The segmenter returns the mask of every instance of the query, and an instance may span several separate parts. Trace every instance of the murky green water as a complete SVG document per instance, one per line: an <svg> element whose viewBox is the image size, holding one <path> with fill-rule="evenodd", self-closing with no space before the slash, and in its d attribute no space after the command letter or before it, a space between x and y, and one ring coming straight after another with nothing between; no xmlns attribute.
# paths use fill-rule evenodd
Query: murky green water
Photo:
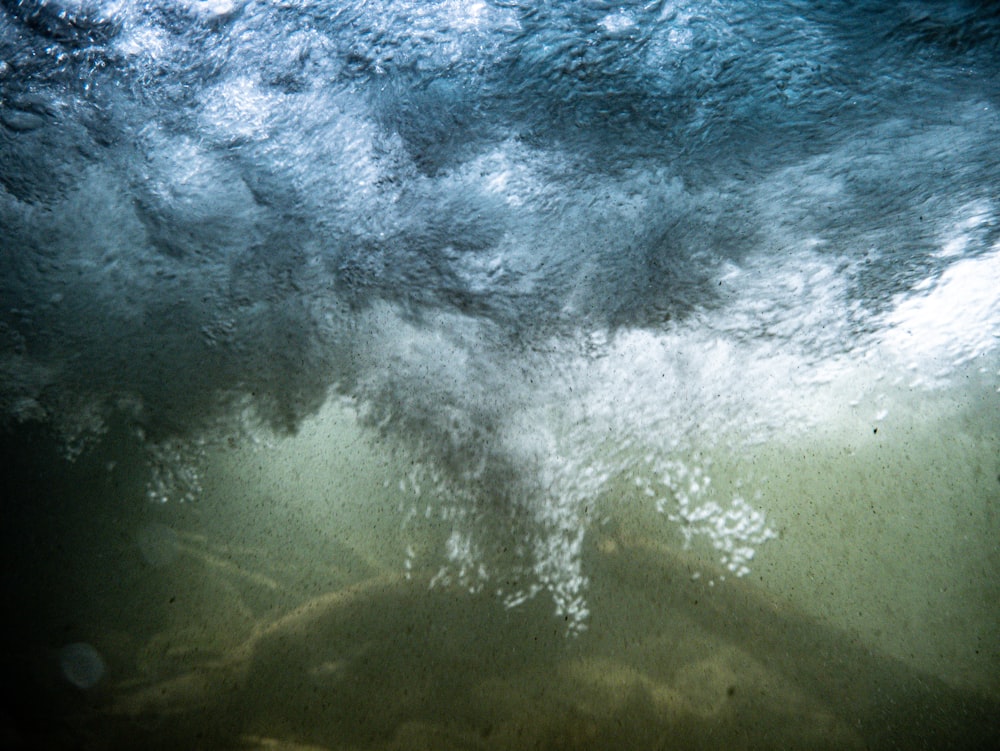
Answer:
<svg viewBox="0 0 1000 751"><path fill-rule="evenodd" d="M4 718L8 748L394 749L985 748L995 739L1000 719L1000 621L996 506L1000 490L994 396L981 389L981 400L929 399L907 412L898 401L876 430L861 419L714 460L712 475L718 494L752 482L779 537L759 546L750 574L739 579L718 564L718 552L696 541L686 549L677 525L650 505L630 475L612 482L593 508L581 551L588 618L575 637L543 594L511 609L497 590L514 591L518 582L499 582L502 566L485 585L445 584L439 570L450 525L436 514L418 524L398 483L410 470L404 458L356 427L351 409L331 405L294 437L266 446L213 448L202 467L203 496L194 503L137 502L145 477L129 467L128 445L106 444L74 465L44 462L44 442L19 435L20 465L9 478L16 498L6 524L4 586L10 597L3 657L11 702Z"/></svg>

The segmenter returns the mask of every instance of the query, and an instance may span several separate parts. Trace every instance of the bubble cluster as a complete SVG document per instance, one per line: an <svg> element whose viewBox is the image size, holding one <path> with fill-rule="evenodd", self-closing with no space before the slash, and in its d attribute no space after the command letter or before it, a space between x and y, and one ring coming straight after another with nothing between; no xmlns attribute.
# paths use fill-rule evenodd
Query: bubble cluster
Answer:
<svg viewBox="0 0 1000 751"><path fill-rule="evenodd" d="M997 17L972 5L943 10L863 2L833 14L824 3L507 3L398 0L290 3L256 0L27 0L0 4L0 428L43 423L75 458L118 425L145 448L152 501L191 500L200 495L203 447L252 430L292 435L332 397L351 400L367 430L415 458L399 492L407 523L433 526L445 564L435 581L491 591L511 605L547 592L572 631L586 623L584 553L594 505L628 485L627 502L650 504L678 528L682 545L706 541L729 572L745 576L758 547L772 536L754 489L721 489L712 460L822 423L816 389L852 369L914 365L913 386L946 385L958 366L996 351L997 287ZM417 545L405 556L411 571L423 553Z"/></svg>

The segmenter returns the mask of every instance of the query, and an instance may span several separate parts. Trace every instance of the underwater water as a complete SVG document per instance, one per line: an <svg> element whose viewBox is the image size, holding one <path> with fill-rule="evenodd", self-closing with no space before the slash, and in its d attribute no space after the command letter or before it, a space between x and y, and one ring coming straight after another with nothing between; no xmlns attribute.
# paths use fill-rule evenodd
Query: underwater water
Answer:
<svg viewBox="0 0 1000 751"><path fill-rule="evenodd" d="M3 0L0 4L0 408L3 630L0 747L18 749L442 749L989 748L1000 734L1000 17L990 4L970 2L469 2L218 0Z"/></svg>

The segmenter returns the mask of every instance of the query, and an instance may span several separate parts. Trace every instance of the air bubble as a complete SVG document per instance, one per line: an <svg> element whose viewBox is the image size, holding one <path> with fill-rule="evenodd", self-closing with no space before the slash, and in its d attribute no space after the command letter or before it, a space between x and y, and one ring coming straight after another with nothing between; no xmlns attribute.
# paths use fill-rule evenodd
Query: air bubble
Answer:
<svg viewBox="0 0 1000 751"><path fill-rule="evenodd" d="M90 644L79 642L64 646L59 653L59 664L64 678L70 683L80 689L89 689L95 686L102 678L106 670L104 661L98 651Z"/></svg>

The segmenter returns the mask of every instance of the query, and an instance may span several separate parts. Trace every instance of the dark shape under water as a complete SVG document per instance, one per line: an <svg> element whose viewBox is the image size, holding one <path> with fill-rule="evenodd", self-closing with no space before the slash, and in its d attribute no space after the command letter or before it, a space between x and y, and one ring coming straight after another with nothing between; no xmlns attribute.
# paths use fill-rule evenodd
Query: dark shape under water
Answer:
<svg viewBox="0 0 1000 751"><path fill-rule="evenodd" d="M539 604L511 611L493 597L445 588L427 590L427 578L378 577L305 601L272 622L260 624L249 639L224 655L175 663L172 675L153 682L125 681L82 705L67 718L72 733L39 734L24 741L51 749L74 747L84 739L89 749L397 749L637 749L779 748L800 749L987 748L1000 730L1000 705L981 696L947 686L936 678L876 654L846 635L792 611L743 580L708 589L690 578L690 561L648 541L608 531L586 553L597 582L591 597L596 611L593 633L568 642Z"/></svg>

